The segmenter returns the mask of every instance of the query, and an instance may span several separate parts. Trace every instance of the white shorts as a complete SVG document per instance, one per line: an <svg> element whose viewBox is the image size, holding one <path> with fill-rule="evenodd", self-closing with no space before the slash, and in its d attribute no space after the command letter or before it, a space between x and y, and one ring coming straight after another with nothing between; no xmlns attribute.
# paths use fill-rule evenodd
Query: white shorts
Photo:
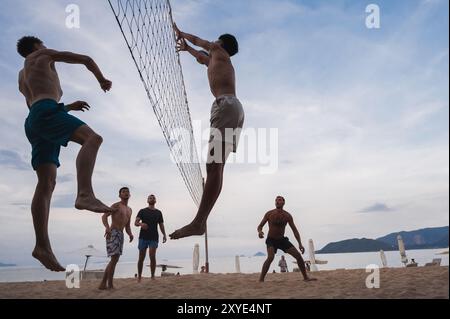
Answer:
<svg viewBox="0 0 450 319"><path fill-rule="evenodd" d="M222 95L216 99L212 106L211 113L211 130L209 144L208 163L216 162L217 163L222 161L222 159L226 159L231 152L236 152L238 145L241 132L243 127L245 115L242 105L238 99L233 95ZM223 152L225 156L222 156Z"/></svg>

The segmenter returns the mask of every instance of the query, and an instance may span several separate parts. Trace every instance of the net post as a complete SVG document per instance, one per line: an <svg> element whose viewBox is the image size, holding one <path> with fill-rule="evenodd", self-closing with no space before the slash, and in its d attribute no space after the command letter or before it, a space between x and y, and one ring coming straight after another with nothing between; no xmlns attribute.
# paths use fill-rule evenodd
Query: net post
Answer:
<svg viewBox="0 0 450 319"><path fill-rule="evenodd" d="M205 269L206 273L209 273L209 261L208 246L208 242L207 227L207 223L205 226ZM203 190L204 192L205 184L205 179L203 176L202 180L202 184Z"/></svg>

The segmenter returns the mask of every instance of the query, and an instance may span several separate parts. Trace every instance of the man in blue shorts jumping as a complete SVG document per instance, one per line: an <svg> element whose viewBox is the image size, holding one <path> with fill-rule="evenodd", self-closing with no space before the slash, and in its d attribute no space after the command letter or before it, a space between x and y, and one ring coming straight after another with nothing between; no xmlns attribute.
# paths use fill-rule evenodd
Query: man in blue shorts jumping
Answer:
<svg viewBox="0 0 450 319"><path fill-rule="evenodd" d="M93 59L87 56L68 52L62 52L46 48L40 39L31 36L27 36L20 39L17 44L17 51L25 60L23 69L19 73L19 91L24 95L29 110L29 114L25 122L25 129L26 135L32 147L32 159L31 164L37 175L38 181L31 206L36 242L32 255L37 259L47 268L53 271L62 271L66 270L59 263L53 253L48 234L48 223L50 203L56 182L57 169L60 165L59 156L61 146L66 147L69 141L76 142L82 146L79 152L76 162L78 189L75 207L80 210L87 210L99 213L106 213L114 211L95 197L91 181L97 154L103 139L82 121L67 113L71 111L88 111L90 107L84 100L65 105L59 102L63 94L55 66L56 62L85 65L88 70L92 72L98 81L102 90L106 92L111 89L112 82L106 79Z"/></svg>

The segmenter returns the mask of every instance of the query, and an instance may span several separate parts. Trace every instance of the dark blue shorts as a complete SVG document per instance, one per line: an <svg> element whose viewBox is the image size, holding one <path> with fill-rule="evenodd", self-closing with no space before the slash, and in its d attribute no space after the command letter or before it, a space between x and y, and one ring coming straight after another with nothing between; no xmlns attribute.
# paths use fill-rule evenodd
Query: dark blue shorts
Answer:
<svg viewBox="0 0 450 319"><path fill-rule="evenodd" d="M152 240L139 239L138 249L141 251L146 249L149 248L154 248L154 249L158 248L158 241Z"/></svg>
<svg viewBox="0 0 450 319"><path fill-rule="evenodd" d="M85 124L84 122L73 116L68 113L63 104L50 99L44 99L33 104L24 125L27 138L32 146L32 166L35 171L41 164L49 163L53 163L58 167L60 166L59 157L61 145L66 147L71 137L76 129Z"/></svg>

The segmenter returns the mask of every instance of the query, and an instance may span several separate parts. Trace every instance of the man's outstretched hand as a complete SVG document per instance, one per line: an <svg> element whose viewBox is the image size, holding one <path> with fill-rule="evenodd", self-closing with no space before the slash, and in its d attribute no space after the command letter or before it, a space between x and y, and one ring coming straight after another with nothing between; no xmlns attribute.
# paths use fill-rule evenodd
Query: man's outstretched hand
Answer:
<svg viewBox="0 0 450 319"><path fill-rule="evenodd" d="M77 101L71 104L67 105L66 106L67 110L70 111L80 111L84 112L89 110L90 109L90 105L87 102L83 101Z"/></svg>
<svg viewBox="0 0 450 319"><path fill-rule="evenodd" d="M259 232L258 233L259 238L262 238L260 239L264 238L264 232L261 231Z"/></svg>
<svg viewBox="0 0 450 319"><path fill-rule="evenodd" d="M183 51L187 51L188 50L188 46L185 39L181 38L177 41L177 45L176 48L177 52Z"/></svg>
<svg viewBox="0 0 450 319"><path fill-rule="evenodd" d="M99 81L101 88L104 92L106 92L110 90L112 86L112 82L111 81L106 79L103 79Z"/></svg>

